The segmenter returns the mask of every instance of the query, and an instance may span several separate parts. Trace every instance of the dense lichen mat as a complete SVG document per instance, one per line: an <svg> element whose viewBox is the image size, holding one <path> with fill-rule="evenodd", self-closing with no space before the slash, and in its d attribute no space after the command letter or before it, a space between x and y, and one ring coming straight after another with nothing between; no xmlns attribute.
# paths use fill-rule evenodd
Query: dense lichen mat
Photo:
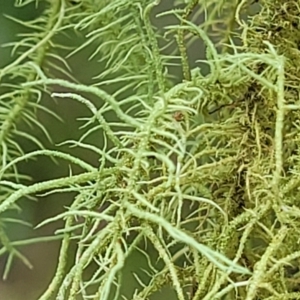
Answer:
<svg viewBox="0 0 300 300"><path fill-rule="evenodd" d="M7 235L5 212L18 208L19 199L35 196L42 202L42 196L51 193L75 193L74 201L61 214L44 220L38 227L61 219L65 224L54 238L62 239L56 274L40 299L122 299L124 290L123 270L131 253L139 250L147 259L144 277L135 274L139 287L128 299L149 299L165 287L173 289L178 300L247 299L300 299L299 276L300 178L299 174L300 118L299 82L300 60L300 4L296 1L263 0L254 2L242 0L171 1L129 0L85 0L79 1L51 0L45 1L16 1L15 5L21 7L29 5L41 10L40 17L27 21L13 19L31 31L10 45L16 58L0 70L1 96L0 120L1 174L0 230L1 254L8 253L9 257L4 275L6 277L15 257L29 263ZM67 98L80 103L85 109L81 137L64 143L94 152L98 159L98 165L88 163L83 159L61 151L56 142L50 150L44 147L34 133L36 126L48 136L47 129L36 117L37 110L52 112L42 103L45 96L61 101ZM66 161L82 171L63 177L31 184L18 169L18 163L40 155ZM79 81L68 66L68 59L87 49L92 49L89 58L99 65L99 73L85 83ZM25 153L18 141L20 137L33 141L37 148ZM65 45L62 36L80 36L81 43L71 47ZM75 259L70 267L66 264L72 243L76 245ZM87 142L87 136L96 133L103 146ZM19 130L20 121L29 123L32 131Z"/></svg>

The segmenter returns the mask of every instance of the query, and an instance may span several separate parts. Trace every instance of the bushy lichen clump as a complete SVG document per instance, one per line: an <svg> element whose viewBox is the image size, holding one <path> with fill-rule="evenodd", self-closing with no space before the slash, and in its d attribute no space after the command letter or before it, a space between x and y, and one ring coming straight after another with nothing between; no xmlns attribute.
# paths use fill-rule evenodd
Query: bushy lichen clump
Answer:
<svg viewBox="0 0 300 300"><path fill-rule="evenodd" d="M40 32L15 44L23 52L14 62L0 70L2 81L8 88L0 98L5 108L1 111L1 170L3 191L0 212L4 212L14 206L21 197L46 191L75 191L77 195L72 204L64 213L44 221L41 225L60 219L65 219L62 243L57 271L49 287L40 299L49 299L54 294L60 299L76 299L78 293L85 299L121 299L122 270L129 255L143 245L142 241L152 244L164 266L152 263L146 248L142 250L149 259L149 282L145 285L137 278L142 287L131 297L136 300L146 299L165 286L172 286L179 299L247 299L300 299L297 277L298 252L299 184L299 83L299 6L296 1L259 1L259 12L252 16L243 14L252 8L246 1L193 1L181 1L159 16L175 15L174 24L158 30L153 25L153 9L160 2L145 0L76 1L50 0L40 19L22 24L32 27ZM99 156L99 166L92 166L80 159L59 151L42 149L31 153L23 153L16 141L18 120L23 118L42 128L30 110L42 107L37 98L48 90L53 98L70 98L83 104L90 110L92 117L87 118L87 129L80 141L68 141L74 145L94 151ZM80 84L53 76L45 66L48 56L64 61L57 54L53 55L55 35L72 31L85 34L86 42L69 53L70 57L83 48L95 45L96 49L90 58L99 57L104 69L96 78L93 85ZM62 158L81 167L83 173L26 186L15 183L11 178L22 179L16 168L17 162L36 155L45 155ZM209 73L204 75L200 68L190 68L189 46L200 39L206 45L206 59L201 63L209 65ZM1 226L0 237L4 251L24 259L11 244ZM97 130L104 142L103 150L85 142L85 137ZM69 271L66 266L71 239L77 241L76 260ZM182 69L182 82L173 83L167 66L175 64ZM85 271L88 266L97 264L97 270L92 275ZM19 87L10 85L14 77L18 78ZM219 36L217 45L210 39L215 34ZM115 115L114 122L106 116L109 112ZM18 1L19 6L35 1ZM116 90L113 94L107 91L106 86ZM58 85L68 92L58 92ZM204 22L198 22L201 15L205 16ZM29 133L22 135L32 139Z"/></svg>

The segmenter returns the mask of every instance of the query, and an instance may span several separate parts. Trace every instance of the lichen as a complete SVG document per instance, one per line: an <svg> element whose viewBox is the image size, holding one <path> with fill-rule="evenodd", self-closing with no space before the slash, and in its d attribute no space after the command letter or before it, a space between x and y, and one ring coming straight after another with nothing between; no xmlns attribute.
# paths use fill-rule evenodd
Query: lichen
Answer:
<svg viewBox="0 0 300 300"><path fill-rule="evenodd" d="M14 61L0 70L1 83L8 88L1 94L1 193L0 214L17 207L20 198L47 192L77 192L70 207L61 214L43 221L39 226L64 219L64 227L59 231L62 241L56 274L40 299L75 299L79 293L84 299L121 299L122 271L130 254L138 249L146 255L149 265L149 281L146 285L135 275L141 287L131 298L135 300L147 299L167 285L173 288L179 300L244 299L300 299L297 276L299 255L297 231L300 217L299 198L299 86L298 82L300 33L299 5L296 1L268 0L256 1L256 13L251 14L254 6L246 1L217 0L197 1L176 1L168 11L160 12L159 17L172 16L173 23L158 29L154 26L154 9L159 8L160 1L140 0L81 1L49 0L41 16L35 20L20 22L25 26L33 26L35 33L23 38L13 46L22 52ZM65 142L95 152L100 164L93 166L78 158L60 151L57 145L54 150L46 149L31 133L17 131L21 119L47 130L35 117L33 110L42 108L39 99L46 93L57 99L66 98L78 101L87 107L92 116L85 119L92 129L87 129L80 140ZM66 59L87 47L96 47L90 58L99 57L99 65L105 66L91 84L78 83L66 68L68 79L54 75L47 66L49 55L64 62L64 58L50 52L58 45L54 37L72 31L85 36L86 41L68 52ZM45 155L66 160L82 168L82 173L26 185L22 183L23 175L19 173L16 163L38 155ZM0 239L3 246L2 251L18 257L29 264L5 234L5 221L1 221ZM193 43L202 42L206 48L205 58L194 62L190 53ZM35 141L37 150L25 154L17 143L19 135ZM86 142L85 137L96 130L105 143L102 149ZM67 259L71 240L77 243L76 258L71 268L67 269ZM163 266L152 262L144 242L149 243L154 247ZM169 67L175 66L181 73L175 81ZM42 1L17 1L16 5L38 4ZM92 275L87 271L87 267L94 264L98 267ZM108 119L107 112L113 112L118 121ZM119 87L111 94L105 86L115 87Z"/></svg>

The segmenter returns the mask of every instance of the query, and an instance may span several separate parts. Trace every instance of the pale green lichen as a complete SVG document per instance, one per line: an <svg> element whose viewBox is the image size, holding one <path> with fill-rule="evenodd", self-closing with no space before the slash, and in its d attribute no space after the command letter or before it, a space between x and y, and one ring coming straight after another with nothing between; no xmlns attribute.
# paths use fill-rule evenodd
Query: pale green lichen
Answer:
<svg viewBox="0 0 300 300"><path fill-rule="evenodd" d="M247 15L251 10L247 1L216 0L198 1L178 1L171 3L172 9L159 13L161 18L172 14L174 23L158 30L154 26L153 8L159 7L160 1L140 0L76 0L48 0L41 16L35 20L19 22L35 31L14 44L14 51L21 52L14 61L0 70L1 83L5 89L0 97L1 193L0 214L17 207L20 198L49 193L72 191L78 193L71 205L64 213L41 222L40 226L62 219L65 225L54 238L62 239L57 269L52 281L40 299L75 299L79 293L83 299L121 299L122 270L129 255L138 248L148 259L150 281L146 284L135 274L141 287L131 298L135 300L147 299L165 286L172 286L179 300L216 299L300 299L297 277L286 266L298 264L299 192L299 86L298 82L300 35L299 4L295 1L261 0L256 15ZM85 120L93 129L86 129L79 141L65 142L92 151L99 157L99 166L93 166L78 158L60 151L58 145L54 150L46 149L32 133L18 130L20 119L42 129L51 141L46 129L35 117L34 109L46 109L40 100L43 95L49 92L54 99L69 98L84 104L92 115ZM55 36L72 31L86 36L86 41L68 53L67 58L94 44L96 49L90 58L100 57L103 68L91 84L82 84L75 81L66 61L51 50L64 45L57 44ZM24 175L19 173L17 163L40 155L63 159L82 168L82 173L27 185L23 184ZM44 240L10 241L5 231L6 219L0 215L1 254L8 252L9 257L4 276L8 274L14 256L31 265L16 247ZM189 54L192 43L201 41L206 45L205 57L195 69ZM57 66L69 79L64 79L47 71L48 57L63 61L66 69ZM142 245L144 240L153 245L164 267L155 266ZM85 137L96 130L104 141L103 150L85 142ZM26 154L18 143L18 135L34 141L38 149ZM71 268L67 270L67 260L71 239L77 242L76 259ZM168 68L171 64L182 67L182 82L174 82ZM37 1L16 1L18 6L42 3ZM93 263L98 269L92 275L85 270ZM110 94L103 87L116 85L118 89ZM107 119L107 112L113 112L118 121ZM210 68L206 75L201 70L205 64ZM99 231L99 224L104 221L106 225ZM58 86L69 91L59 93ZM198 20L201 15L205 15L204 22ZM213 34L218 36L218 42L212 39Z"/></svg>

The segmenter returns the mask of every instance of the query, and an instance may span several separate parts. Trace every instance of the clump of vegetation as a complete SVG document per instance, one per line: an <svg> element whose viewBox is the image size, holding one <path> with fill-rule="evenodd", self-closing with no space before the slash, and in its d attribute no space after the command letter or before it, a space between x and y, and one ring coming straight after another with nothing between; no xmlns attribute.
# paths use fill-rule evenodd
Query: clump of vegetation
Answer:
<svg viewBox="0 0 300 300"><path fill-rule="evenodd" d="M141 287L131 298L135 300L147 299L165 286L172 286L179 300L244 299L300 299L298 284L299 244L298 232L300 212L299 203L299 126L300 110L298 75L300 67L299 52L300 38L299 5L297 1L265 0L250 4L243 0L178 1L170 5L170 9L155 15L153 11L160 8L160 1L140 0L84 0L80 1L48 0L40 17L21 24L35 30L14 44L14 51L20 52L15 60L0 70L2 89L1 100L1 193L0 214L17 207L20 198L47 192L77 192L70 207L61 214L46 220L38 226L64 219L62 242L56 274L40 300L50 299L53 295L58 299L76 299L78 293L84 299L121 299L122 270L129 255L137 249L145 254L149 264L147 283L137 277ZM91 165L79 158L60 151L58 147L45 150L32 133L19 131L18 125L21 119L41 128L47 134L47 130L35 117L35 110L47 109L40 100L46 93L57 99L66 98L78 101L87 107L90 113L79 141L66 141L72 145L94 151L99 158L99 165ZM82 173L23 186L24 174L19 173L17 163L40 154L66 160L82 169ZM87 47L95 47L91 58L98 58L100 71L90 84L80 84L68 70L67 58ZM67 53L66 57L58 56L56 49L66 45L58 44L56 36L74 33L86 36L86 41ZM14 256L25 259L5 234L5 222L3 218L0 234L3 251L10 253L7 271ZM191 59L190 49L199 41L205 44L205 58L195 62ZM26 153L18 146L18 135L34 141L39 149ZM67 268L67 259L71 240L77 243L76 258L71 268ZM97 131L104 147L87 143L85 138ZM154 26L156 18L164 18L171 15L173 23L158 29ZM155 248L161 264L153 261L146 250L149 243ZM173 66L183 74L176 81L171 71ZM42 2L28 0L15 3L20 6ZM85 270L95 263L97 267L93 275ZM54 62L64 62L64 69ZM60 78L53 70L62 72Z"/></svg>

